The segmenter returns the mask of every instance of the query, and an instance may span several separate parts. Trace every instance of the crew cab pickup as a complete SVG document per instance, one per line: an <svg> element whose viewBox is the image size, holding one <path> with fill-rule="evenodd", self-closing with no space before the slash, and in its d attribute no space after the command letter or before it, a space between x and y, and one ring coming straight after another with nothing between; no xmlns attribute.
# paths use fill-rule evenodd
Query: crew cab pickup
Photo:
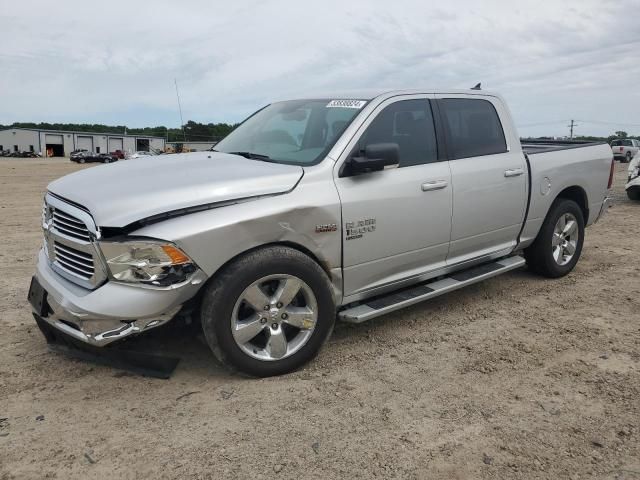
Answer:
<svg viewBox="0 0 640 480"><path fill-rule="evenodd" d="M98 347L144 332L180 317L198 318L213 354L225 365L254 377L287 373L312 359L330 336L336 319L358 323L527 265L531 271L552 278L569 274L580 257L586 228L606 213L614 163L608 144L541 142L522 145L502 97L482 91L413 90L354 95L323 96L272 103L253 114L211 151L147 158L81 170L49 184L43 211L44 242L29 295L35 318L46 335L60 335Z"/></svg>

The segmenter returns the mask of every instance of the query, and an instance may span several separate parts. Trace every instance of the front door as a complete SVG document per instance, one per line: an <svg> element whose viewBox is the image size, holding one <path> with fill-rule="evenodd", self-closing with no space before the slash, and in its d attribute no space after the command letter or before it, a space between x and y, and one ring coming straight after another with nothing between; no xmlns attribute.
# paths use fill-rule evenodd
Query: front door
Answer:
<svg viewBox="0 0 640 480"><path fill-rule="evenodd" d="M447 264L455 265L487 256L499 256L514 247L523 221L526 205L528 172L525 158L519 148L511 152L499 117L508 118L508 113L494 97L439 95L438 105L447 139L447 149L454 190L451 241Z"/></svg>
<svg viewBox="0 0 640 480"><path fill-rule="evenodd" d="M335 180L342 204L343 264L344 293L346 297L385 290L404 279L417 277L445 265L449 244L452 208L451 176L448 162L439 159L431 105L426 95L397 96L383 102L368 119L347 148L347 152L357 152L367 145L379 143L396 143L399 147L400 162L397 168L353 176L340 177L341 161L336 165Z"/></svg>

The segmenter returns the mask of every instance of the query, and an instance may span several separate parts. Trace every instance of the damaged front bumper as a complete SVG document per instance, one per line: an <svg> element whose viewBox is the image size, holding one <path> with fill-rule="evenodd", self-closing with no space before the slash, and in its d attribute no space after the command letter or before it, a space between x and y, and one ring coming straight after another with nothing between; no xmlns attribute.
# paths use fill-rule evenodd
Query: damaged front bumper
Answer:
<svg viewBox="0 0 640 480"><path fill-rule="evenodd" d="M97 346L103 346L134 334L140 333L167 323L179 312L184 304L196 294L206 279L206 274L199 270L186 283L166 288L148 288L123 284L115 282L108 282L95 290L87 290L63 278L52 270L44 252L40 250L35 277L38 286L44 291L38 292L30 291L30 297L34 295L41 297L31 301L34 315L52 327L80 341Z"/></svg>

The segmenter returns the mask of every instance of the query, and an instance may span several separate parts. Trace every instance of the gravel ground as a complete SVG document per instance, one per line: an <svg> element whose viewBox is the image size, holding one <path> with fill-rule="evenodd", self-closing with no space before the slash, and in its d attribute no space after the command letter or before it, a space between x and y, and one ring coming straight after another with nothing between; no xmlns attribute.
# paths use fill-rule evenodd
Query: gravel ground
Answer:
<svg viewBox="0 0 640 480"><path fill-rule="evenodd" d="M2 159L0 167L0 478L196 478L400 478L404 479L531 478L573 478L640 479L640 256L638 252L640 204L627 201L623 189L626 165L616 168L616 203L603 221L588 229L582 258L574 272L561 280L541 279L523 269L358 326L341 324L317 360L299 372L278 378L249 380L231 375L216 366L207 348L193 336L171 327L144 340L153 348L183 358L171 380L150 379L83 362L49 351L33 321L25 298L42 235L39 227L42 195L49 181L80 168L92 168L57 159Z"/></svg>

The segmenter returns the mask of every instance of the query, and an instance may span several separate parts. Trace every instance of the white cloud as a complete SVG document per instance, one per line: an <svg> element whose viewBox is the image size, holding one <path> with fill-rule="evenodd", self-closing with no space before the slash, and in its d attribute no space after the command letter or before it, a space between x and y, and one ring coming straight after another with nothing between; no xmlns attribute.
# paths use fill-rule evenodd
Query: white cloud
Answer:
<svg viewBox="0 0 640 480"><path fill-rule="evenodd" d="M179 78L185 118L208 122L237 121L266 102L312 91L340 91L360 88L437 86L467 88L482 80L484 87L501 92L508 99L518 125L546 124L520 128L520 134L566 134L565 122L572 118L582 120L576 132L605 134L619 128L640 133L640 127L587 124L586 120L640 124L640 29L636 24L636 0L589 0L453 1L446 2L360 0L309 2L289 0L230 2L127 2L117 0L100 4L76 1L48 2L0 0L0 22L5 40L0 43L0 124L16 121L63 121L125 123L131 126L179 124L173 80Z"/></svg>

